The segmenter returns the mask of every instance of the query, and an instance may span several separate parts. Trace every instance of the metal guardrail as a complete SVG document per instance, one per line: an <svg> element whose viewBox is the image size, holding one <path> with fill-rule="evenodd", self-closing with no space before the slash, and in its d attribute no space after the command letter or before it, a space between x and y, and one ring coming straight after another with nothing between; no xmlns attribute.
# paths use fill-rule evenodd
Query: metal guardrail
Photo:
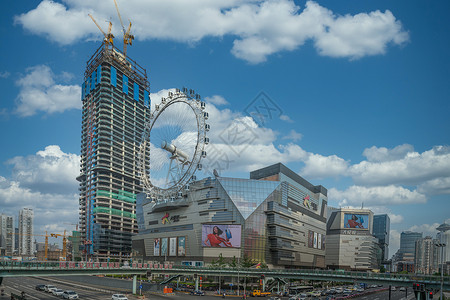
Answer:
<svg viewBox="0 0 450 300"><path fill-rule="evenodd" d="M192 274L209 275L218 275L258 277L265 275L266 277L291 278L336 281L352 281L356 280L371 283L389 283L399 285L409 286L413 283L423 283L429 285L440 285L441 281L441 276L414 274L379 273L335 270L288 269L270 269L195 267L178 265L154 263L133 263L129 265L113 262L104 262L100 263L90 262L34 262L36 261L22 262L9 261L7 262L0 262L0 277L25 276L28 274L51 275L55 276L62 275L83 274L144 274L147 272L156 273L188 275ZM446 289L450 289L450 277L446 276L442 281Z"/></svg>

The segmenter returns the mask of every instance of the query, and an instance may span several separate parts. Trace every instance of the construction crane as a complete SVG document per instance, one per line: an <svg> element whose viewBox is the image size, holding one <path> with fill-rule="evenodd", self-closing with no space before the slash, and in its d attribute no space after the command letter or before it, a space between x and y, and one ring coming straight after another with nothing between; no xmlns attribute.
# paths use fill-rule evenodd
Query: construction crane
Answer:
<svg viewBox="0 0 450 300"><path fill-rule="evenodd" d="M66 230L64 230L64 234L51 234L51 237L57 238L59 237L63 237L63 243L62 256L65 260L67 257L67 247L66 249L67 243L67 238L69 237L71 237L66 235Z"/></svg>
<svg viewBox="0 0 450 300"><path fill-rule="evenodd" d="M49 235L46 230L46 234L45 235L33 234L28 234L22 233L24 234L18 233L9 233L14 235L31 236L43 236L45 237L44 250L44 259L47 260L48 256L48 239L50 235Z"/></svg>
<svg viewBox="0 0 450 300"><path fill-rule="evenodd" d="M113 45L113 40L114 36L111 32L112 28L112 23L109 21L108 33L106 34L99 25L91 14L88 14L89 16L93 21L102 33L104 36L104 41L106 45Z"/></svg>
<svg viewBox="0 0 450 300"><path fill-rule="evenodd" d="M124 48L123 53L126 58L127 46L128 45L132 46L132 42L134 38L134 37L130 32L132 24L130 20L127 30L126 31L119 11L118 5L116 0L114 0L115 5L120 22L122 27L123 33Z"/></svg>
<svg viewBox="0 0 450 300"><path fill-rule="evenodd" d="M76 226L76 231L78 231L78 228L79 224L78 223L76 224L72 223L64 222L64 224Z"/></svg>

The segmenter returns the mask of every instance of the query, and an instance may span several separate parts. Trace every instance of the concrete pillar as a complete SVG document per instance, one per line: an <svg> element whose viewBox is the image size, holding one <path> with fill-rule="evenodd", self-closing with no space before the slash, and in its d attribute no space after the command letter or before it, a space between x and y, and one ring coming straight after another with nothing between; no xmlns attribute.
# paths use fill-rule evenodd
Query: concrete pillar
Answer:
<svg viewBox="0 0 450 300"><path fill-rule="evenodd" d="M196 291L199 290L199 277L198 275L195 279L195 289Z"/></svg>
<svg viewBox="0 0 450 300"><path fill-rule="evenodd" d="M132 293L135 294L136 294L137 277L137 276L138 275L133 275L133 284Z"/></svg>

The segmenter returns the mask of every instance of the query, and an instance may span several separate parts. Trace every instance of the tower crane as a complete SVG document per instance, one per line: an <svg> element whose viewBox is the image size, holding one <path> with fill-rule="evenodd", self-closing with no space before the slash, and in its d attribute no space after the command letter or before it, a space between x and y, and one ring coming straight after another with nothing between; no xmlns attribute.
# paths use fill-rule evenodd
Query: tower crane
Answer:
<svg viewBox="0 0 450 300"><path fill-rule="evenodd" d="M67 243L67 238L70 237L66 235L66 230L64 230L64 234L56 234L52 233L51 236L52 237L56 238L59 237L63 237L63 244L62 255L64 258L65 260L67 257L67 247L66 249Z"/></svg>
<svg viewBox="0 0 450 300"><path fill-rule="evenodd" d="M118 16L122 27L123 33L124 48L123 52L125 57L126 57L127 47L128 43L131 47L134 36L130 32L132 24L130 20L127 30L126 31L119 11L118 5L116 0L114 0L115 5Z"/></svg>
<svg viewBox="0 0 450 300"><path fill-rule="evenodd" d="M35 234L15 233L9 233L14 235L29 236L43 236L45 237L44 250L44 259L47 260L48 254L48 239L50 235L49 235L46 230L46 234L44 235Z"/></svg>
<svg viewBox="0 0 450 300"><path fill-rule="evenodd" d="M93 21L102 33L104 36L104 41L106 45L113 45L113 40L114 36L111 32L112 28L112 23L109 21L108 33L106 34L99 25L91 14L88 14L89 16Z"/></svg>

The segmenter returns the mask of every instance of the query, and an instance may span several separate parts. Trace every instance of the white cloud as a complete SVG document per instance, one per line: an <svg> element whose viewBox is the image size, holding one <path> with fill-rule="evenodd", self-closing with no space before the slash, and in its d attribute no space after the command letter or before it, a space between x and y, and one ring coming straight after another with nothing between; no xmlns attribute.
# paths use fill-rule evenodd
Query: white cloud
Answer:
<svg viewBox="0 0 450 300"><path fill-rule="evenodd" d="M75 154L65 153L56 145L51 145L46 147L44 151L38 151L35 155L31 155L26 157L20 156L15 157L7 161L7 164L13 165L12 177L14 181L20 183L20 187L25 187L43 193L59 193L64 194L77 192L78 184L75 178L79 175L80 161L80 157Z"/></svg>
<svg viewBox="0 0 450 300"><path fill-rule="evenodd" d="M74 229L68 223L78 223L78 201L79 197L78 184L75 177L79 175L79 168L80 158L77 154L65 153L56 145L50 145L35 154L24 157L20 156L14 157L5 163L13 166L12 175L12 179L8 179L0 176L0 205L3 213L17 217L19 210L25 207L33 208L34 212L34 218L35 234L44 234L46 230L48 231L60 233L65 229Z"/></svg>
<svg viewBox="0 0 450 300"><path fill-rule="evenodd" d="M16 113L23 117L31 116L40 111L50 114L58 112L63 112L72 109L81 109L81 87L76 85L63 85L55 83L55 79L56 77L48 66L43 65L39 65L27 69L27 74L16 82L20 89L19 95L16 99ZM63 76L67 79L67 73Z"/></svg>
<svg viewBox="0 0 450 300"><path fill-rule="evenodd" d="M210 97L206 97L205 100L209 103L214 104L216 106L227 105L229 104L227 100L223 97L219 95L214 95Z"/></svg>
<svg viewBox="0 0 450 300"><path fill-rule="evenodd" d="M8 71L0 71L0 78L6 79L7 78L11 75L10 74Z"/></svg>
<svg viewBox="0 0 450 300"><path fill-rule="evenodd" d="M450 177L450 147L446 146L436 146L431 149L422 153L401 150L394 154L393 153L398 147L391 151L379 151L384 148L365 150L365 154L372 160L382 160L380 161L364 161L350 167L349 172L356 184L361 185L375 185L404 184L415 185L438 178L445 177ZM402 153L402 158L395 159ZM386 152L380 155L380 153Z"/></svg>
<svg viewBox="0 0 450 300"><path fill-rule="evenodd" d="M182 2L177 0L157 1L147 1L131 0L121 7L122 15L132 19L134 35L140 40L164 39L188 43L195 43L207 37L221 38L228 35L234 38L231 52L234 56L252 63L264 62L269 55L280 52L296 50L308 40L312 41L319 54L333 57L358 58L369 55L384 54L389 44L401 45L409 39L408 33L404 31L401 24L389 10L384 12L376 11L343 16L335 14L330 10L312 1L308 1L303 10L292 1L288 0L230 1L207 1L197 0ZM105 1L65 1L65 5L47 0L43 0L35 9L15 17L15 22L34 34L43 36L62 45L69 45L83 39L91 39L96 36L103 38L87 14L92 13L105 31L107 26L102 20L113 18L115 36L120 37L120 28L113 5Z"/></svg>
<svg viewBox="0 0 450 300"><path fill-rule="evenodd" d="M292 140L294 142L300 141L302 139L303 135L300 133L299 133L292 129L289 134L283 137L282 139Z"/></svg>
<svg viewBox="0 0 450 300"><path fill-rule="evenodd" d="M450 177L443 177L441 178L437 178L427 181L424 182L418 185L418 191L424 194L434 195L443 194L450 194Z"/></svg>
<svg viewBox="0 0 450 300"><path fill-rule="evenodd" d="M300 173L305 176L313 178L317 178L336 177L341 176L346 174L349 164L349 162L335 155L325 156L318 154L314 154L310 153L304 161L305 165Z"/></svg>
<svg viewBox="0 0 450 300"><path fill-rule="evenodd" d="M16 221L19 212L23 207L33 208L34 212L34 234L45 234L46 230L53 229L52 233L61 233L65 229L74 229L70 226L65 223L78 223L78 203L79 193L58 194L50 193L44 193L30 189L31 188L22 187L20 183L16 181L12 181L0 176L0 207L2 207L2 213L14 216ZM42 240L42 238L37 237L37 240Z"/></svg>
<svg viewBox="0 0 450 300"><path fill-rule="evenodd" d="M385 54L387 45L391 43L401 45L409 40L408 33L402 30L402 25L393 15L390 11L383 12L377 11L368 13L360 13L354 16L348 15L335 17L327 19L324 23L325 29L317 36L315 45L321 55L336 57L349 57L355 59L370 55Z"/></svg>
<svg viewBox="0 0 450 300"><path fill-rule="evenodd" d="M280 117L280 119L286 122L290 123L294 123L294 121L287 115L282 114Z"/></svg>
<svg viewBox="0 0 450 300"><path fill-rule="evenodd" d="M367 148L363 151L363 155L366 157L369 162L383 162L397 160L404 158L408 153L414 152L413 146L408 144L404 144L394 147L393 149L389 149L384 147L380 147L372 146L371 148Z"/></svg>
<svg viewBox="0 0 450 300"><path fill-rule="evenodd" d="M430 236L434 238L437 236L435 235L439 232L435 229L442 223L435 223L431 224L426 224L414 225L409 228L408 231L423 233L423 236Z"/></svg>
<svg viewBox="0 0 450 300"><path fill-rule="evenodd" d="M339 206L360 206L363 202L365 206L374 206L395 205L417 203L426 203L427 200L425 195L421 194L415 190L411 191L403 187L391 185L385 186L369 187L357 186L353 185L344 191L341 191L334 188L329 189L329 193L328 194L329 198L335 201L339 201Z"/></svg>

